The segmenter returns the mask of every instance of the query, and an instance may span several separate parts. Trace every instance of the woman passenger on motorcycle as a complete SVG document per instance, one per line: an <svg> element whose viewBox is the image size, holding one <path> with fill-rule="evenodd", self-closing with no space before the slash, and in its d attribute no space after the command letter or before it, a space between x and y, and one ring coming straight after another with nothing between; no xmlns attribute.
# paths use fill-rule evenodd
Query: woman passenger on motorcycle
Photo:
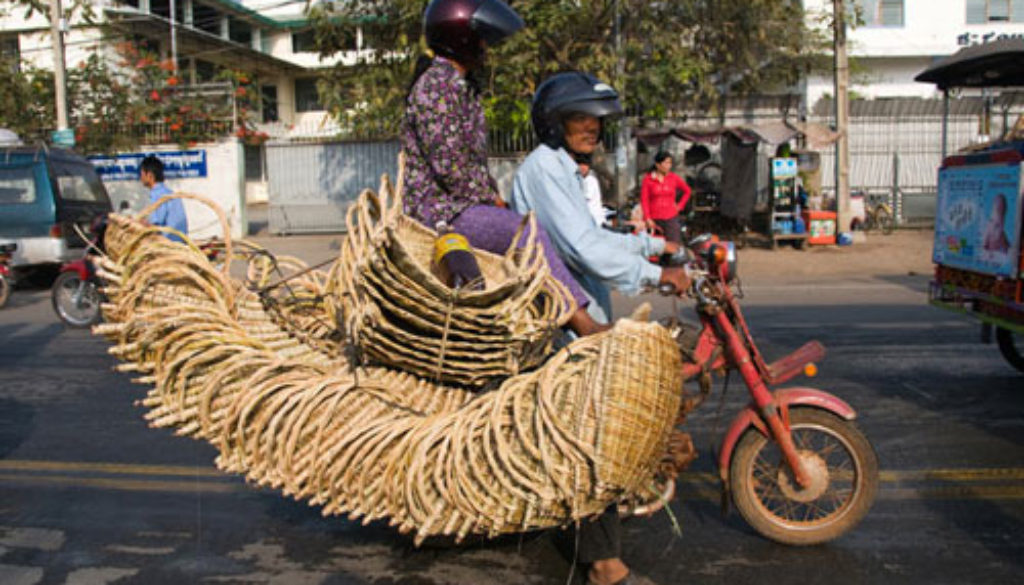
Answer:
<svg viewBox="0 0 1024 585"><path fill-rule="evenodd" d="M673 158L667 152L661 151L655 155L653 169L643 178L641 192L641 205L643 212L643 218L648 229L652 229L656 226L661 229L667 241L681 243L681 229L679 214L684 210L691 195L691 189L683 179L672 171ZM681 198L676 202L677 191L683 192Z"/></svg>
<svg viewBox="0 0 1024 585"><path fill-rule="evenodd" d="M424 33L433 57L421 57L408 96L402 124L401 138L406 157L406 172L403 197L405 213L433 229L443 224L465 237L473 247L501 254L509 248L522 219L521 215L499 206L500 198L496 185L487 168L487 132L478 86L472 74L485 63L486 50L522 28L524 23L517 13L500 0L432 0L424 14ZM605 329L586 312L588 298L560 259L545 232L540 229L538 235L553 276L568 288L578 307L568 324L578 335L585 335Z"/></svg>

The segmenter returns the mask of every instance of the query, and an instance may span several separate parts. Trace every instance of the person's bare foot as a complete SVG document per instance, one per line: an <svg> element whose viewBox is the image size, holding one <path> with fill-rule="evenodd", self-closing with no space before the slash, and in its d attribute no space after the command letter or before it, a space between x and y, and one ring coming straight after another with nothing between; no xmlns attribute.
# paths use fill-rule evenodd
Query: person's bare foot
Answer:
<svg viewBox="0 0 1024 585"><path fill-rule="evenodd" d="M588 574L588 585L616 585L626 580L630 573L628 566L619 558L614 558L597 561L592 564Z"/></svg>
<svg viewBox="0 0 1024 585"><path fill-rule="evenodd" d="M587 312L585 308L579 308L572 316L568 323L569 328L573 330L578 336L582 337L602 332L611 329L612 325L599 323Z"/></svg>

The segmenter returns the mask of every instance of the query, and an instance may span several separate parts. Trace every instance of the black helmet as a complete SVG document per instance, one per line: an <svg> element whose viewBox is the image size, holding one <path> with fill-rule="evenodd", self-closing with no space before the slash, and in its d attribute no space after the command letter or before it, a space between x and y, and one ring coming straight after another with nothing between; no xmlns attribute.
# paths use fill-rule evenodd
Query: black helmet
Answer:
<svg viewBox="0 0 1024 585"><path fill-rule="evenodd" d="M450 58L469 68L476 67L482 63L485 51L481 45L481 41L492 47L524 27L524 21L513 9L500 0L432 0L424 12L424 34L428 45L436 54Z"/></svg>
<svg viewBox="0 0 1024 585"><path fill-rule="evenodd" d="M579 72L567 72L557 74L547 79L538 88L532 101L531 116L533 126L539 140L553 149L563 145L563 122L569 115L579 113L591 115L600 119L621 114L622 108L615 89L590 74Z"/></svg>

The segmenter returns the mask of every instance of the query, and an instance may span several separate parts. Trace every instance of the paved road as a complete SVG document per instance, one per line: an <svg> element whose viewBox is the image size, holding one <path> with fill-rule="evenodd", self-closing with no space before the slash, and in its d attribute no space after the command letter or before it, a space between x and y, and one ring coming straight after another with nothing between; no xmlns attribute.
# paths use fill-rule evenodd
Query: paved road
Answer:
<svg viewBox="0 0 1024 585"><path fill-rule="evenodd" d="M545 533L463 547L418 549L383 525L360 526L337 518L322 519L317 510L215 471L211 446L145 427L141 408L132 404L145 390L112 370L104 341L57 324L45 290L19 290L0 316L0 584L196 583L355 584L569 583L571 547ZM1024 378L1002 362L995 347L977 344L977 328L964 319L924 305L924 277L899 276L794 283L775 278L747 283L745 308L764 352L772 359L816 336L830 351L814 384L846 398L859 412L861 426L875 444L883 471L878 503L857 531L825 547L795 548L774 544L753 533L735 513L722 516L712 466L712 439L745 400L743 388L733 382L720 408L716 397L690 420L703 454L682 482L682 496L672 507L681 536L667 514L629 523L625 559L661 583L831 583L1019 583L1024 572ZM330 246L310 250L308 260L317 260ZM671 304L656 298L661 313Z"/></svg>

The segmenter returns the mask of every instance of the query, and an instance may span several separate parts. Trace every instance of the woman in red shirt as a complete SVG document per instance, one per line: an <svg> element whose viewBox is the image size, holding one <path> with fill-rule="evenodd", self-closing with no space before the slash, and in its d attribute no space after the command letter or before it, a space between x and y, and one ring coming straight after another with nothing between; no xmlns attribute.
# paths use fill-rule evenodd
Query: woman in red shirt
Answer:
<svg viewBox="0 0 1024 585"><path fill-rule="evenodd" d="M672 172L672 156L662 150L655 155L653 169L643 178L641 192L641 205L645 224L651 230L656 225L660 227L667 241L681 243L681 229L679 214L685 207L691 195L691 189L680 176ZM682 196L677 203L676 198L677 189L682 191Z"/></svg>

